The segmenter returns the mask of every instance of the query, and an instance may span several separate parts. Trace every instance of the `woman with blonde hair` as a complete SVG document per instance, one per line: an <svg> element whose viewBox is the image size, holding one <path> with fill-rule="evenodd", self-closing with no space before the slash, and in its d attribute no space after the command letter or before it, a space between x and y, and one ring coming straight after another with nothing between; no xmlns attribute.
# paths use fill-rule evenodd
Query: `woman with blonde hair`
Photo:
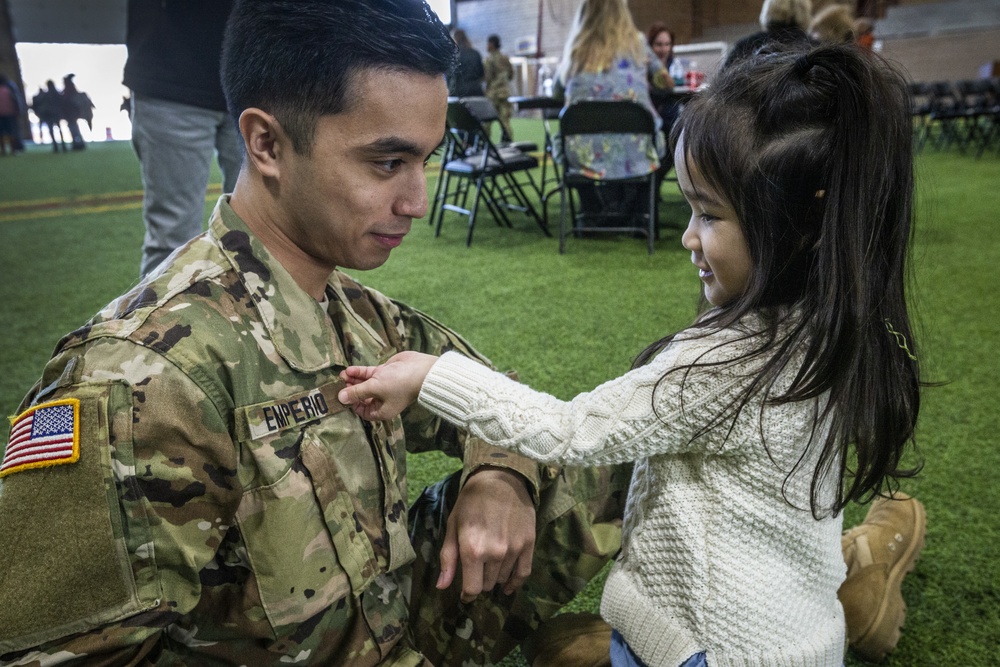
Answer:
<svg viewBox="0 0 1000 667"><path fill-rule="evenodd" d="M853 9L846 5L835 3L828 6L817 12L810 23L808 33L811 38L820 42L848 43L855 41Z"/></svg>
<svg viewBox="0 0 1000 667"><path fill-rule="evenodd" d="M755 53L768 45L781 44L785 45L799 43L804 44L810 42L807 32L812 16L812 0L764 0L759 19L761 31L747 36L737 41L730 50L723 64L724 68Z"/></svg>
<svg viewBox="0 0 1000 667"><path fill-rule="evenodd" d="M644 37L638 30L623 0L583 0L579 6L565 46L557 77L557 87L564 89L566 106L585 100L632 100L648 108L656 119L658 130L662 124L650 99L649 81L658 86L667 87L669 77L662 63L651 53ZM660 169L665 152L665 142L658 131L659 140L655 142L647 136L614 134L569 138L566 143L568 168L594 179L618 179L642 175ZM605 184L598 188L578 188L583 212L627 212L634 201L643 201L642 194Z"/></svg>

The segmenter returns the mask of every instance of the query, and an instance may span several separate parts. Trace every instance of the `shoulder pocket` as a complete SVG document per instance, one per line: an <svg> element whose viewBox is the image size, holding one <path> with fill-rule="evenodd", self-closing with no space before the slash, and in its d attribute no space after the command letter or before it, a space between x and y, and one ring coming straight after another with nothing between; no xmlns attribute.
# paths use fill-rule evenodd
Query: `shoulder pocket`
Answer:
<svg viewBox="0 0 1000 667"><path fill-rule="evenodd" d="M145 547L150 541L149 521L141 506L122 499L129 495L122 485L132 465L132 390L123 383L73 385L54 400L34 407L36 411L49 405L66 404L59 399L78 399L78 411L72 418L78 444L78 458L43 467L22 467L4 476L0 490L0 624L0 654L29 647L111 623L159 605L159 590L152 550Z"/></svg>

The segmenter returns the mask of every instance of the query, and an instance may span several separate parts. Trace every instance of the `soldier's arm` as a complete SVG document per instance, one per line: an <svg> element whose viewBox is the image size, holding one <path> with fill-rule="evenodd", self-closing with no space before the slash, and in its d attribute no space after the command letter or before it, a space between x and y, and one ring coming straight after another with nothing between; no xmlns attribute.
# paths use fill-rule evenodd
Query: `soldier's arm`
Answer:
<svg viewBox="0 0 1000 667"><path fill-rule="evenodd" d="M535 505L539 496L540 472L538 463L521 455L494 447L434 416L419 405L414 405L402 414L409 449L413 438L422 446L443 438L456 438L463 451L463 470L460 492L448 517L446 533L439 556L441 569L437 587L442 590L456 583L460 588L462 601L469 602L479 595L499 587L506 594L511 594L521 586L530 574L535 541ZM456 351L490 367L490 362L453 331L427 315L396 302L404 349L436 355L449 351Z"/></svg>
<svg viewBox="0 0 1000 667"><path fill-rule="evenodd" d="M537 499L540 480L538 463L518 454L492 446L477 438L472 437L418 405L414 405L402 414L407 436L407 448L411 451L422 451L430 449L441 449L460 456L463 461L463 486L467 481L469 476L485 467L504 469L518 473L525 481L532 498ZM403 341L402 349L411 350L439 356L447 351L456 351L494 369L492 363L455 332L426 314L398 302L392 302L398 310L397 325ZM515 373L509 372L509 376L517 378Z"/></svg>
<svg viewBox="0 0 1000 667"><path fill-rule="evenodd" d="M151 664L165 659L182 636L166 642L163 631L197 604L201 590L200 572L211 559L232 522L241 487L235 478L236 454L224 419L198 386L158 355L129 343L96 341L84 354L65 354L51 364L28 406L36 416L49 407L68 406L73 410L78 459L8 472L0 489L0 633L0 663L21 665L86 664Z"/></svg>

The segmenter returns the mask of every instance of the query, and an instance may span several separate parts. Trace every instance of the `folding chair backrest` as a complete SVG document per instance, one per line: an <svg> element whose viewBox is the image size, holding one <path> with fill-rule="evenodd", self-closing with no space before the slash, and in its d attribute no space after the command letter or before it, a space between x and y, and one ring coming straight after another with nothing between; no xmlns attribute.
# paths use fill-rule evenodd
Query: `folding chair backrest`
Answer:
<svg viewBox="0 0 1000 667"><path fill-rule="evenodd" d="M959 101L952 83L948 81L940 81L928 84L932 94L932 107L937 111L954 111L959 105Z"/></svg>
<svg viewBox="0 0 1000 667"><path fill-rule="evenodd" d="M594 100L574 102L561 111L559 123L559 130L561 145L561 160L563 169L560 226L560 254L564 251L566 238L569 231L568 209L572 208L572 199L569 189L579 187L584 182L597 180L576 172L570 163L570 155L567 149L567 139L584 135L612 135L617 134L648 137L653 140L656 133L655 119L652 111L639 103L627 100L618 101ZM599 225L590 227L590 232L631 232L645 235L650 253L652 253L657 224L655 196L656 171L652 171L627 178L603 178L598 180L630 181L634 185L642 184L646 187L645 224L641 226L630 213L613 210L577 214L572 213L574 228L582 217L592 220L611 219L619 221L617 226ZM593 187L593 183L587 183L588 187Z"/></svg>
<svg viewBox="0 0 1000 667"><path fill-rule="evenodd" d="M646 134L653 135L655 131L655 121L650 110L636 102L624 100L620 101L580 101L565 107L560 114L559 132L564 138L568 135L591 134Z"/></svg>
<svg viewBox="0 0 1000 667"><path fill-rule="evenodd" d="M962 103L967 110L972 111L981 111L990 107L993 93L991 82L987 79L974 79L972 80L963 80L957 81L955 85L962 99Z"/></svg>
<svg viewBox="0 0 1000 667"><path fill-rule="evenodd" d="M499 120L499 116L495 106L489 98L483 97L470 97L460 97L460 101L477 120L481 123Z"/></svg>
<svg viewBox="0 0 1000 667"><path fill-rule="evenodd" d="M911 112L916 115L920 115L925 114L931 110L931 103L933 95L933 91L928 84L920 82L912 82L908 84L908 90L911 108Z"/></svg>
<svg viewBox="0 0 1000 667"><path fill-rule="evenodd" d="M448 102L447 121L448 125L454 129L471 134L480 134L484 132L480 121L470 110L462 100Z"/></svg>

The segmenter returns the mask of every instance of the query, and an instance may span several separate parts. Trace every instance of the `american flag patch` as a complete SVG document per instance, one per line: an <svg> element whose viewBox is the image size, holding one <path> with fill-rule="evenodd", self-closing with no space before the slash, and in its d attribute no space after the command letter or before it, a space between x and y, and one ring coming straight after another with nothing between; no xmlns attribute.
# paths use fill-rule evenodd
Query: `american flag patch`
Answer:
<svg viewBox="0 0 1000 667"><path fill-rule="evenodd" d="M79 399L65 399L38 405L11 419L12 427L9 441L0 466L0 477L23 470L76 462L79 457Z"/></svg>

